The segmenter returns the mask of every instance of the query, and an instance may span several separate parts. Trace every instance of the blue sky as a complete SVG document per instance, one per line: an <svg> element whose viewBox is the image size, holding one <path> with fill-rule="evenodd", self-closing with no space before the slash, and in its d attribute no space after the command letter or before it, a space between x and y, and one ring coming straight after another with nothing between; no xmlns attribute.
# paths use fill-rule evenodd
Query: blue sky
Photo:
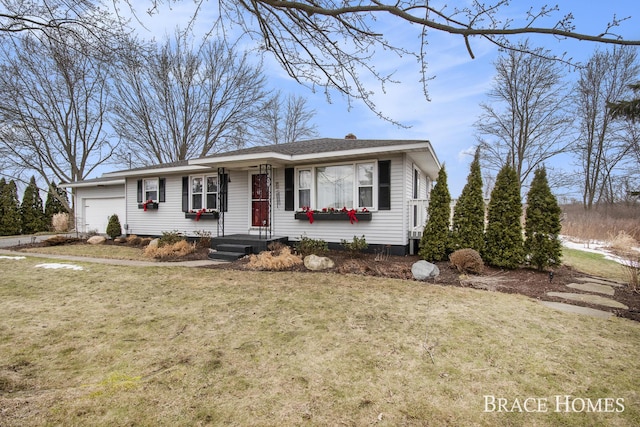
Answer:
<svg viewBox="0 0 640 427"><path fill-rule="evenodd" d="M373 91L376 105L383 114L409 127L401 128L379 118L363 104L357 100L349 110L347 100L337 94L332 94L330 104L322 90L315 93L289 78L275 61L267 57L264 64L270 84L286 93L294 93L308 98L308 105L316 111L315 123L320 137L343 137L350 132L362 139L427 139L431 142L440 161L447 166L451 196L457 198L465 183L476 138L473 125L480 115L480 103L486 100L486 93L490 90L494 73L494 62L499 54L497 47L479 38L470 39L475 58L471 60L461 37L430 31L427 55L428 75L435 77L428 84L430 102L425 99L420 81L420 69L414 58L400 58L386 52L377 52L371 60L378 70L392 72L400 84L386 85L384 94L378 83L372 80L365 80ZM636 0L615 0L592 2L573 0L555 0L561 11L551 19L540 21L537 26L553 26L556 21L569 12L573 14L577 33L600 34L615 15L619 18L633 16L614 31L627 39L640 39L640 6ZM193 4L187 0L149 19L140 13L149 31L141 30L141 35L162 38L164 34L171 34L176 25L186 25ZM559 54L563 53L577 61L586 61L598 46L594 43L562 40L549 36L529 37L533 45L549 49ZM384 18L388 24L383 31L389 40L409 48L418 47L417 29ZM505 18L522 20L531 6L539 6L546 3L537 1L512 1L509 7L503 9ZM569 78L574 81L578 72L570 72ZM199 23L199 28L207 28L204 21ZM136 4L148 5L147 1L140 0Z"/></svg>

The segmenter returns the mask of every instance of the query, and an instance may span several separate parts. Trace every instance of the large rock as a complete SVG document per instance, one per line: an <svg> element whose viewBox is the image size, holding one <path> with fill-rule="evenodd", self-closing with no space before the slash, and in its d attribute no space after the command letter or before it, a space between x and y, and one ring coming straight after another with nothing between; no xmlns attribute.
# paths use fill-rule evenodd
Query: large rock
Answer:
<svg viewBox="0 0 640 427"><path fill-rule="evenodd" d="M414 279L421 281L424 281L431 278L436 278L440 273L439 269L436 265L423 260L420 260L413 264L411 269Z"/></svg>
<svg viewBox="0 0 640 427"><path fill-rule="evenodd" d="M312 254L304 258L304 264L307 269L314 271L319 271L327 269L333 268L335 264L331 259L326 257L322 257Z"/></svg>
<svg viewBox="0 0 640 427"><path fill-rule="evenodd" d="M156 247L156 249L159 245L159 238L154 238L156 239L152 239L148 244L148 247Z"/></svg>
<svg viewBox="0 0 640 427"><path fill-rule="evenodd" d="M104 244L104 243L106 240L107 239L103 236L97 235L89 238L87 241L89 244L96 245Z"/></svg>

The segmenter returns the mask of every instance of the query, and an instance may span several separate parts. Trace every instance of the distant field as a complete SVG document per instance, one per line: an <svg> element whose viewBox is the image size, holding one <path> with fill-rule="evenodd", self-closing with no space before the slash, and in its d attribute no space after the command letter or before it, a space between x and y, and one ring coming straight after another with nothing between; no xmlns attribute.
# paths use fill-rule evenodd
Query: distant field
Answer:
<svg viewBox="0 0 640 427"><path fill-rule="evenodd" d="M640 241L640 203L630 204L619 204L611 206L606 205L600 206L589 211L585 211L581 204L565 205L561 206L564 217L562 224L562 234L586 240L595 240L606 241L610 240L616 236L622 231L633 237L636 241Z"/></svg>

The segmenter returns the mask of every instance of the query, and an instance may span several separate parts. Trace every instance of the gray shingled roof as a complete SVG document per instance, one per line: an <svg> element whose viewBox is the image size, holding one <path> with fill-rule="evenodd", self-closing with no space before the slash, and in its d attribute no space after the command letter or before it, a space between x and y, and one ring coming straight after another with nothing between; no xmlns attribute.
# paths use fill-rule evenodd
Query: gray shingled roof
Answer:
<svg viewBox="0 0 640 427"><path fill-rule="evenodd" d="M272 145L258 146L226 152L204 157L206 159L212 159L224 157L265 153L275 153L287 155L301 155L361 149L390 146L405 145L409 143L424 142L427 141L405 140L384 140L362 139L350 139L323 138L317 139Z"/></svg>

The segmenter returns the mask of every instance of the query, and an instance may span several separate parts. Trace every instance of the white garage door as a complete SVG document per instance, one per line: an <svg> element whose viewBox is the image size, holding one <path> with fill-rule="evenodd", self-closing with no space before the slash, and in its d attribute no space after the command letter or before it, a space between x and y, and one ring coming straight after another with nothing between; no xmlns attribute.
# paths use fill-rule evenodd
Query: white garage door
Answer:
<svg viewBox="0 0 640 427"><path fill-rule="evenodd" d="M109 217L114 214L117 214L124 232L125 214L125 198L123 197L116 198L84 199L84 232L95 231L101 234L106 233Z"/></svg>

